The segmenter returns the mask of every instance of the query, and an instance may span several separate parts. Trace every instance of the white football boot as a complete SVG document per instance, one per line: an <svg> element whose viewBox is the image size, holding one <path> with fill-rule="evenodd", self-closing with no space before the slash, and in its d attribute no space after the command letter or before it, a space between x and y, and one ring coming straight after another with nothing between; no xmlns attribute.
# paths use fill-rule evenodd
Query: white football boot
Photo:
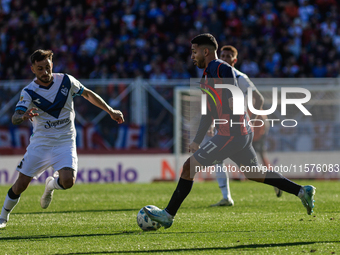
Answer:
<svg viewBox="0 0 340 255"><path fill-rule="evenodd" d="M41 198L40 203L41 207L44 209L48 208L52 200L54 191L52 188L52 190L48 187L48 183L51 181L54 181L54 177L51 176L47 178L45 182L45 190Z"/></svg>

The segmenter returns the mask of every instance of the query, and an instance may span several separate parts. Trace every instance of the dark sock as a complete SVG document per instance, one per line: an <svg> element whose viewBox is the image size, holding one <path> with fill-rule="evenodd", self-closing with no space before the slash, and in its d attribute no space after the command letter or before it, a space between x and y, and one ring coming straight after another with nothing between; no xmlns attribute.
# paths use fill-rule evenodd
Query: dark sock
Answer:
<svg viewBox="0 0 340 255"><path fill-rule="evenodd" d="M57 179L57 183L61 188L65 189L60 183L60 178Z"/></svg>
<svg viewBox="0 0 340 255"><path fill-rule="evenodd" d="M301 186L291 181L280 174L276 172L267 172L264 182L265 183L278 188L283 191L293 194L297 196L300 190Z"/></svg>
<svg viewBox="0 0 340 255"><path fill-rule="evenodd" d="M9 198L14 200L19 198L21 196L19 195L21 194L17 195L13 192L12 187L11 187L8 192L8 194Z"/></svg>
<svg viewBox="0 0 340 255"><path fill-rule="evenodd" d="M184 200L190 192L193 184L193 181L187 180L180 178L177 186L174 192L168 205L165 209L170 215L175 216L179 208Z"/></svg>

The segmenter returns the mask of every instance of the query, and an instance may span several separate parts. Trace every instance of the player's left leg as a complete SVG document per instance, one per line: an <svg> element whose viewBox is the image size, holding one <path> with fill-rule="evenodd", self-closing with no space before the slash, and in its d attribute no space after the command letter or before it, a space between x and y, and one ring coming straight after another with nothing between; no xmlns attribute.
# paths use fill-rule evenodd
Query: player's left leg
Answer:
<svg viewBox="0 0 340 255"><path fill-rule="evenodd" d="M45 190L41 198L40 203L42 208L45 209L49 206L52 200L53 196L54 190L63 190L71 188L74 185L75 181L75 172L76 172L73 168L67 167L64 168L58 171L59 173L59 177L55 178L51 176L46 179Z"/></svg>
<svg viewBox="0 0 340 255"><path fill-rule="evenodd" d="M52 165L54 169L58 170L59 177L55 178L51 176L46 179L45 189L40 201L41 206L44 210L49 206L52 200L53 196L54 190L63 190L71 188L75 183L78 164L78 161L76 152L75 145L70 146L64 146L56 147L53 152L53 163Z"/></svg>

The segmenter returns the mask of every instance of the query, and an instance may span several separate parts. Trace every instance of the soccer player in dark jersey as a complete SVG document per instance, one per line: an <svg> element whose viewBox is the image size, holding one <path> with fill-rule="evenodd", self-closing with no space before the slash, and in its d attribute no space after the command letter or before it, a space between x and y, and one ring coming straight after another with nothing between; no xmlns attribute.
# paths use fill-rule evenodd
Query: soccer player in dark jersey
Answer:
<svg viewBox="0 0 340 255"><path fill-rule="evenodd" d="M266 166L269 170L270 164L268 157L267 159L266 153L265 138L268 133L270 123L266 121L267 116L262 115L258 115L257 119L261 120L265 123L261 126L257 127L253 127L253 140L252 144L255 150L259 155L262 161L262 164ZM254 108L262 110L262 106L264 101L263 97L252 82L247 75L234 68L235 74L239 88L241 89L245 96L248 94L248 88L252 88L252 93L254 104ZM234 202L230 195L229 180L228 171L223 171L218 169L223 169L224 165L225 164L221 163L215 172L217 181L220 189L222 193L223 199L216 203L210 206L233 206ZM226 62L233 67L237 62L238 52L236 48L230 45L226 45L221 48L220 59ZM282 195L282 191L275 187L274 187L277 197L280 197ZM255 118L249 110L248 114L251 119Z"/></svg>
<svg viewBox="0 0 340 255"><path fill-rule="evenodd" d="M225 62L217 58L217 53L218 45L216 39L210 34L201 34L192 39L192 51L191 58L194 64L204 70L202 81L211 92L217 92L224 102L217 102L216 107L210 102L208 102L209 110L206 115L202 115L198 130L193 142L189 145L189 150L194 153L183 165L183 170L177 186L167 206L164 210L143 208L144 212L153 220L158 222L167 229L172 225L174 217L182 203L191 190L196 169L205 166L210 166L223 161L224 159L229 158L235 162L240 167L258 167L257 157L252 145L253 134L249 125L218 125L216 135L199 149L199 145L203 139L212 122L212 118L217 119L226 119L235 123L248 123L243 119L247 119L247 112L242 115L233 115L232 104L233 99L227 89L214 89L209 82L209 78L214 79L233 80L233 84L237 86L236 78L232 67ZM244 172L245 176L251 180L271 185L299 197L306 208L309 215L313 212L315 188L312 186L301 186L287 179L277 172L251 171L253 172Z"/></svg>

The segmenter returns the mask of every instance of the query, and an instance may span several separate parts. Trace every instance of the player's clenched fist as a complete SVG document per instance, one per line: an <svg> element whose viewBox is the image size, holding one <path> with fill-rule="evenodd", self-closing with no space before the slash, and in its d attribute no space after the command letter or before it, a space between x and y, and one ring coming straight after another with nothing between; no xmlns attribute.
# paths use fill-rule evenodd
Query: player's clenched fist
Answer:
<svg viewBox="0 0 340 255"><path fill-rule="evenodd" d="M118 124L120 124L124 122L125 122L123 115L123 113L122 112L118 110L113 110L113 108L110 112L110 115L113 120L117 121Z"/></svg>

